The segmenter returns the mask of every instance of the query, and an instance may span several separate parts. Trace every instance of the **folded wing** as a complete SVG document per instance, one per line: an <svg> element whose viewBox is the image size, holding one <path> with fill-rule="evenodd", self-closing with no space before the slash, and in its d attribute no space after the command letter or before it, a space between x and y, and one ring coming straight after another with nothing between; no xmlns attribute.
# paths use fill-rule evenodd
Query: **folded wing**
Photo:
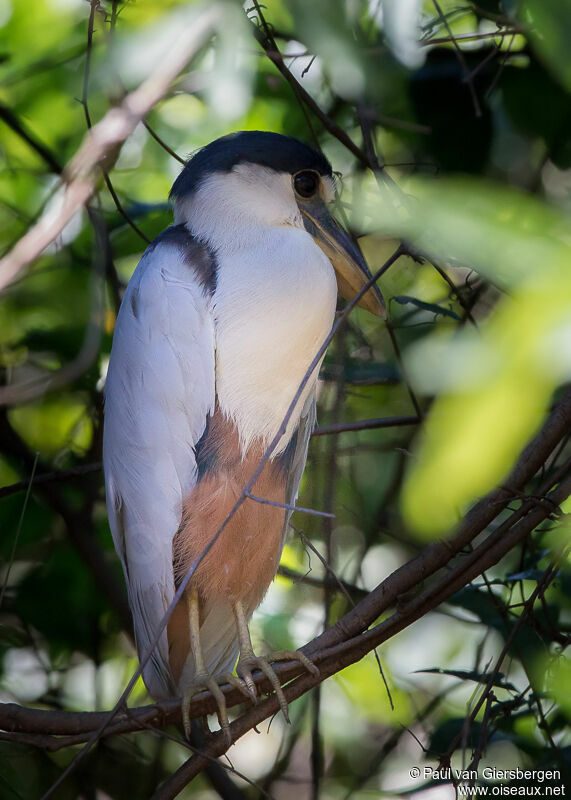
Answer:
<svg viewBox="0 0 571 800"><path fill-rule="evenodd" d="M215 396L215 360L214 329L210 299L216 280L215 261L208 251L194 240L183 225L170 227L147 249L128 286L117 321L105 392L104 464L108 511L113 538L125 572L139 657L143 661L151 649L162 619L174 596L172 541L180 523L182 501L198 480L194 447L205 430L207 415L213 412ZM165 628L142 673L151 695L159 700L174 693L169 667L167 636Z"/></svg>

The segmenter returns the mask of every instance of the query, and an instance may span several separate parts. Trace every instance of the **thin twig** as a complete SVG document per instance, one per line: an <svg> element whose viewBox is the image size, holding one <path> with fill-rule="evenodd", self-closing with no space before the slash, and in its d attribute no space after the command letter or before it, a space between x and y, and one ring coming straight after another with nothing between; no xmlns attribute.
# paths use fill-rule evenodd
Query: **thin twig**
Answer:
<svg viewBox="0 0 571 800"><path fill-rule="evenodd" d="M330 562L325 558L311 541L302 531L297 531L304 546L313 552L317 557L330 577L326 582L321 582L323 588L331 591L335 586L341 591L348 601L351 607L355 607L355 603L352 599L348 589L337 575Z"/></svg>
<svg viewBox="0 0 571 800"><path fill-rule="evenodd" d="M336 435L346 432L353 432L407 426L414 426L420 424L423 418L416 416L402 416L400 417L389 417L338 423L324 426L319 426L313 431L312 436L319 437L319 436Z"/></svg>
<svg viewBox="0 0 571 800"><path fill-rule="evenodd" d="M459 289L444 269L432 261L429 262L442 278L448 285L456 297L467 317L474 327L478 327L476 322L471 313L470 307L468 305L465 301Z"/></svg>
<svg viewBox="0 0 571 800"><path fill-rule="evenodd" d="M150 125L147 120L143 120L143 124L147 131L158 144L170 155L181 164L185 166L186 162L185 159L178 155L156 132Z"/></svg>
<svg viewBox="0 0 571 800"><path fill-rule="evenodd" d="M416 418L419 419L423 417L419 402L413 389L410 380L408 379L397 338L392 324L387 321L387 329L396 357L408 394L416 414Z"/></svg>
<svg viewBox="0 0 571 800"><path fill-rule="evenodd" d="M510 41L501 61L498 67L496 74L486 92L486 98L490 97L494 91L498 83L508 61L515 39L515 34Z"/></svg>
<svg viewBox="0 0 571 800"><path fill-rule="evenodd" d="M33 467L27 485L27 489L15 536L13 542L4 580L0 594L0 610L2 607L4 598L7 587L9 583L9 579L11 570L15 557L23 523L25 513L27 509L39 457L39 452L36 452Z"/></svg>
<svg viewBox="0 0 571 800"><path fill-rule="evenodd" d="M29 131L13 110L1 103L0 104L0 119L6 123L11 129L37 153L50 168L50 170L60 176L62 168L57 159L50 149L33 134Z"/></svg>
<svg viewBox="0 0 571 800"><path fill-rule="evenodd" d="M468 86L473 101L475 114L478 118L482 116L481 108L473 82L470 78L470 72L462 51L450 27L450 25L440 6L438 0L432 0L434 6L448 33L455 50L457 58L463 72L465 81Z"/></svg>
<svg viewBox="0 0 571 800"><path fill-rule="evenodd" d="M88 131L93 127L88 105L88 99L91 61L93 41L94 25L95 15L100 6L100 0L90 0L90 12L87 30L87 39L81 103L83 107ZM116 193L109 176L108 170L101 166L101 170L105 183L118 212L125 220L130 227L149 245L150 241L129 216L123 207Z"/></svg>
<svg viewBox="0 0 571 800"><path fill-rule="evenodd" d="M255 495L248 491L245 495L247 499L250 499L262 504L269 505L277 508L304 513L310 515L334 519L336 514L320 511L315 509L307 508L291 504L283 503L260 497Z"/></svg>
<svg viewBox="0 0 571 800"><path fill-rule="evenodd" d="M317 589L323 589L324 584L329 585L332 590L341 592L346 596L360 600L364 598L368 593L366 589L361 588L338 577L336 573L332 577L325 575L323 579L312 577L308 574L304 574L282 564L278 567L278 574L282 577L290 580L294 583L301 583ZM353 607L355 604L352 599L351 604Z"/></svg>
<svg viewBox="0 0 571 800"><path fill-rule="evenodd" d="M340 423L335 425L319 426L311 433L312 437L335 435L345 432L355 432L396 427L419 425L423 419L415 416L398 417L377 418ZM64 470L56 470L35 475L34 486L55 482L64 482L71 478L80 477L101 470L103 464L99 461L86 464L80 464ZM29 481L25 479L0 488L0 499L26 489ZM292 510L303 510L298 506L292 506Z"/></svg>
<svg viewBox="0 0 571 800"><path fill-rule="evenodd" d="M365 167L369 166L368 160L365 154L353 141L342 128L329 117L318 105L286 66L257 0L253 0L262 26L252 25L254 35L268 57L290 85L298 97L302 99L304 103L316 118L320 120L326 129L348 149Z"/></svg>
<svg viewBox="0 0 571 800"><path fill-rule="evenodd" d="M44 484L50 483L65 482L71 478L80 477L84 475L99 471L103 467L100 461L87 464L82 464L63 470L56 470L35 475L34 480L34 487ZM27 489L30 484L29 479L25 479L9 485L0 488L0 499L23 490Z"/></svg>
<svg viewBox="0 0 571 800"><path fill-rule="evenodd" d="M508 29L487 32L485 33L471 33L450 35L446 37L435 37L430 39L426 39L419 42L420 46L425 47L433 46L439 44L447 44L457 42L465 41L484 40L496 38L519 35L517 34L526 35L526 29L515 26L513 26Z"/></svg>

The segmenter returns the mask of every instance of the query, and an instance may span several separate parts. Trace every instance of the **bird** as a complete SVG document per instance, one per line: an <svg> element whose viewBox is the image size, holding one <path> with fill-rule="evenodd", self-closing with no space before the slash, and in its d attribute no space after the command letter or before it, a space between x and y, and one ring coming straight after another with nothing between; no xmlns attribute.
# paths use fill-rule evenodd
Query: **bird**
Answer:
<svg viewBox="0 0 571 800"><path fill-rule="evenodd" d="M375 315L384 316L384 301L356 244L327 208L335 198L335 180L331 165L321 152L293 137L266 131L239 131L214 140L191 156L174 182L170 195L174 222L147 247L126 288L116 322L105 387L103 457L108 515L114 544L123 567L144 683L155 701L181 696L184 725L188 735L190 700L195 693L209 688L216 698L221 729L229 742L229 721L221 684L229 679L255 702L254 668L262 669L270 680L287 719L287 703L271 661L294 657L313 673L318 668L300 651L255 655L247 625L276 574L316 419L316 398L319 363L306 375L333 326L338 292L349 300L370 284L358 303ZM206 554L206 550L259 465L263 464L257 480ZM154 647L153 643L180 584L191 567L195 570ZM282 423L305 377L305 383L285 427ZM264 462L264 453L275 438L275 446Z"/></svg>

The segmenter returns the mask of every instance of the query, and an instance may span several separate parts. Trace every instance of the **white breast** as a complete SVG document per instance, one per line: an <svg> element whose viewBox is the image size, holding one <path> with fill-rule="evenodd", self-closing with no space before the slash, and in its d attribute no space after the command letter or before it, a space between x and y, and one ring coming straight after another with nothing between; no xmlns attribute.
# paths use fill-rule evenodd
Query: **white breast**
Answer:
<svg viewBox="0 0 571 800"><path fill-rule="evenodd" d="M243 450L257 437L267 444L273 439L310 364L331 329L336 303L337 289L333 266L310 236L302 229L285 226L266 228L262 236L256 236L251 246L222 256L219 260L217 286L214 297L216 348L216 381L218 401L222 411L233 419L238 429ZM308 383L275 453L285 448L298 422L300 410L307 395L314 390L318 372L317 367Z"/></svg>

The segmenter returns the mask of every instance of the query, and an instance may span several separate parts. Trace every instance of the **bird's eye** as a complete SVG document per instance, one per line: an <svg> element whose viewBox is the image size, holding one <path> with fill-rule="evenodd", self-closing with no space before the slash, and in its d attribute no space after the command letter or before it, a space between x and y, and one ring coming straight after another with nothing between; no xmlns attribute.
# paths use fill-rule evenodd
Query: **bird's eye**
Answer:
<svg viewBox="0 0 571 800"><path fill-rule="evenodd" d="M303 198L310 198L317 192L319 185L319 177L318 173L312 170L304 170L294 175L293 182L296 193Z"/></svg>

